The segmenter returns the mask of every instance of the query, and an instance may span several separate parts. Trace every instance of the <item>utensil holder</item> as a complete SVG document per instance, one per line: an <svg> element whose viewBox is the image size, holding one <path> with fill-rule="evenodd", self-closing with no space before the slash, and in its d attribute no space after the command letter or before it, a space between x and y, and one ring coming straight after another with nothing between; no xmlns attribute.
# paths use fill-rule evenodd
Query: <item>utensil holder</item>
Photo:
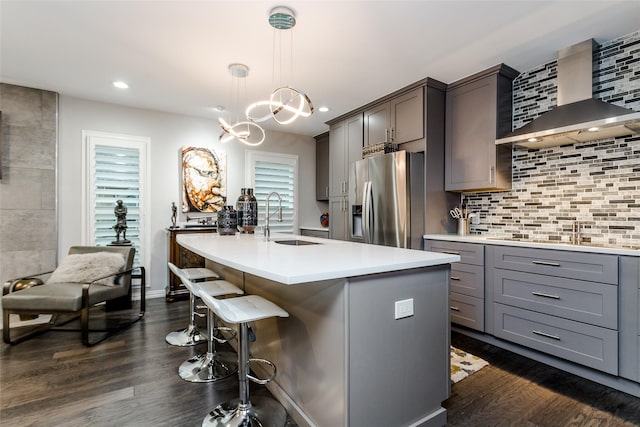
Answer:
<svg viewBox="0 0 640 427"><path fill-rule="evenodd" d="M458 225L457 234L460 236L464 236L469 234L470 232L470 218L458 218Z"/></svg>

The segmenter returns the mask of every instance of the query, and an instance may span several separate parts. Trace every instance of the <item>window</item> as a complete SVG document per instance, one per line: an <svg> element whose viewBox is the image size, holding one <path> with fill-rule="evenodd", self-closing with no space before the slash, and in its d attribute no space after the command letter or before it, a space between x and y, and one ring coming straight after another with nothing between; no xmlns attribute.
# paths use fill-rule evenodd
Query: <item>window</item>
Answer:
<svg viewBox="0 0 640 427"><path fill-rule="evenodd" d="M83 131L84 149L84 161L83 166L85 173L84 191L85 213L83 217L84 227L83 241L90 245L106 246L116 239L116 232L113 227L117 223L114 209L118 200L122 200L127 209L126 218L126 238L131 241L136 250L134 265L149 265L146 238L148 234L145 229L147 215L145 215L146 173L148 138L87 131ZM122 233L119 238L125 239Z"/></svg>
<svg viewBox="0 0 640 427"><path fill-rule="evenodd" d="M266 202L267 196L275 190L282 198L283 222L278 222L276 214L272 215L269 223L271 232L288 233L295 233L298 226L297 209L298 156L294 155L251 151L247 149L246 153L247 177L246 181L254 190L254 194L258 202L258 226L263 227L265 223ZM272 213L276 211L278 204L278 198L273 196L270 200L270 209Z"/></svg>

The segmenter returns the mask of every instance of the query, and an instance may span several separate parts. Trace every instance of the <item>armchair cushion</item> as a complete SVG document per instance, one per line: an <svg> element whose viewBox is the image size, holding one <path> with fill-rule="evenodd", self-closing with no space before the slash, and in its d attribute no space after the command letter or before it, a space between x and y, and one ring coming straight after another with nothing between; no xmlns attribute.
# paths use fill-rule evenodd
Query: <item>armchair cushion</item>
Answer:
<svg viewBox="0 0 640 427"><path fill-rule="evenodd" d="M93 253L87 253L71 254L66 257L52 274L47 282L48 284L59 283L89 283L95 280L106 276L110 276L95 282L95 284L106 285L114 285L116 276L112 276L125 268L125 260L122 254L110 252L95 252Z"/></svg>

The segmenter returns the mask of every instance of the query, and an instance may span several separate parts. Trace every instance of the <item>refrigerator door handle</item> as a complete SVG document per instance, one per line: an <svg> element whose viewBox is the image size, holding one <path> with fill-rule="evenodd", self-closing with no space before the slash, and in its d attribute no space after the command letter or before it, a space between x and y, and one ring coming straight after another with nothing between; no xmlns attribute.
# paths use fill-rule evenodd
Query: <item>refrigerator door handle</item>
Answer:
<svg viewBox="0 0 640 427"><path fill-rule="evenodd" d="M363 234L363 238L365 243L372 243L372 232L371 228L373 215L372 196L372 181L368 181L364 183L363 198L363 218L362 222Z"/></svg>

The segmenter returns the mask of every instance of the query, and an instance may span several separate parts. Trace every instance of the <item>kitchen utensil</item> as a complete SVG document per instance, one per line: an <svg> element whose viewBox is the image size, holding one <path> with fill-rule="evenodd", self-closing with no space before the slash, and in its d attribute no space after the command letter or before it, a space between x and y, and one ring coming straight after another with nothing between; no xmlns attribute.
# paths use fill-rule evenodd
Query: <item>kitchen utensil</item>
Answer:
<svg viewBox="0 0 640 427"><path fill-rule="evenodd" d="M450 215L455 219L459 219L463 217L460 209L456 207L455 209L450 210Z"/></svg>

